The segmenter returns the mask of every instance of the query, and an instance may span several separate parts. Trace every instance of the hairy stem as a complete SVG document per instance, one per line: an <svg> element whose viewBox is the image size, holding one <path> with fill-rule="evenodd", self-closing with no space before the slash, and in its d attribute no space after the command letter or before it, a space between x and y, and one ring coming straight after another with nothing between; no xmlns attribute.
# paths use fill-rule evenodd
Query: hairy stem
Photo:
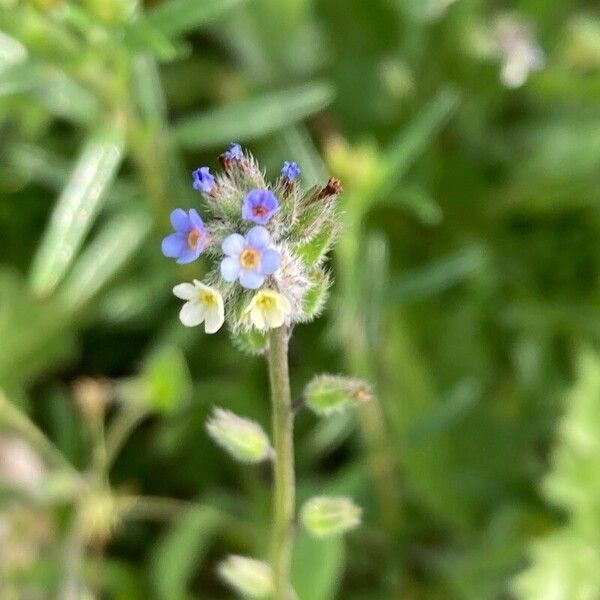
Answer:
<svg viewBox="0 0 600 600"><path fill-rule="evenodd" d="M275 600L289 600L291 587L289 581L293 540L295 504L294 454L293 441L293 414L289 382L288 359L288 333L285 327L271 330L268 359L272 404L272 423L274 446L276 457L274 461L274 493L272 547L272 555L271 562L273 571L275 594Z"/></svg>

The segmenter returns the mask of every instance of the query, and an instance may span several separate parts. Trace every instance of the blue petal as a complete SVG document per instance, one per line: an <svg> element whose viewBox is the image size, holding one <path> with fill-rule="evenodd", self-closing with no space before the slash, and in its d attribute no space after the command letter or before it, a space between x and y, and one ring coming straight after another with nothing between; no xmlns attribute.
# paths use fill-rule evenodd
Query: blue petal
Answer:
<svg viewBox="0 0 600 600"><path fill-rule="evenodd" d="M187 264L192 262L197 259L202 251L201 244L197 248L193 249L188 248L182 253L180 257L176 262L179 264Z"/></svg>
<svg viewBox="0 0 600 600"><path fill-rule="evenodd" d="M254 248L259 250L266 247L269 243L270 239L269 233L267 229L261 226L256 226L249 230L246 236L246 239L249 245Z"/></svg>
<svg viewBox="0 0 600 600"><path fill-rule="evenodd" d="M279 209L279 205L276 197L273 192L269 191L270 190L265 190L262 196L262 201L264 205L268 208L271 214L275 213Z"/></svg>
<svg viewBox="0 0 600 600"><path fill-rule="evenodd" d="M171 223L176 232L184 232L188 231L191 227L189 218L187 213L182 209L178 208L173 211L170 216Z"/></svg>
<svg viewBox="0 0 600 600"><path fill-rule="evenodd" d="M272 249L268 249L263 251L260 264L259 271L262 275L269 275L275 272L279 267L281 263L281 258L280 253Z"/></svg>
<svg viewBox="0 0 600 600"><path fill-rule="evenodd" d="M204 224L202 219L196 210L192 208L189 212L189 220L192 226L200 230L200 231L204 231Z"/></svg>
<svg viewBox="0 0 600 600"><path fill-rule="evenodd" d="M185 235L180 233L173 233L163 239L161 247L163 253L166 257L173 258L177 258L184 252L187 247L187 244Z"/></svg>
<svg viewBox="0 0 600 600"><path fill-rule="evenodd" d="M240 267L239 262L236 258L230 257L224 258L221 263L220 268L222 278L226 281L231 282L235 281L238 277L240 273Z"/></svg>
<svg viewBox="0 0 600 600"><path fill-rule="evenodd" d="M265 277L255 271L245 270L241 270L239 278L240 283L244 288L251 289L256 289L261 286L264 281Z"/></svg>
<svg viewBox="0 0 600 600"><path fill-rule="evenodd" d="M239 234L235 233L230 235L224 239L221 246L223 251L226 255L233 256L238 256L243 250L246 244L244 237Z"/></svg>

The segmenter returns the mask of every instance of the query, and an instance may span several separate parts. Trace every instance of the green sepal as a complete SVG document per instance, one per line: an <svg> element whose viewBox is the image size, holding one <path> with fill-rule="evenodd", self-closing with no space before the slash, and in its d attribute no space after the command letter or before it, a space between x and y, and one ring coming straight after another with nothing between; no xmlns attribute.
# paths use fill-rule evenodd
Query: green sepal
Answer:
<svg viewBox="0 0 600 600"><path fill-rule="evenodd" d="M344 410L350 405L369 400L373 397L369 384L361 380L328 374L323 374L314 377L305 389L304 396L306 405L318 415L325 416Z"/></svg>

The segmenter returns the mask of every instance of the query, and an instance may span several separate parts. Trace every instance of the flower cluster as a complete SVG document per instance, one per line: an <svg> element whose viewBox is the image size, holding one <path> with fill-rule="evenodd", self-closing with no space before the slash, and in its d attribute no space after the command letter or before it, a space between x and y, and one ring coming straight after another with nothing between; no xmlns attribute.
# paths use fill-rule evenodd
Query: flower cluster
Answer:
<svg viewBox="0 0 600 600"><path fill-rule="evenodd" d="M275 183L269 183L254 158L234 142L219 158L222 172L214 175L206 165L193 171L193 189L201 194L201 206L186 211L179 208L171 213L171 222L174 232L164 238L162 245L163 254L181 264L191 263L203 255L208 258L208 270L203 280L176 285L172 292L179 298L186 301L180 313L182 324L192 327L204 323L206 333L217 332L226 321L233 335L242 343L250 338L256 343L267 330L310 320L317 316L323 308L330 281L324 262L337 233L338 223L335 213L336 198L342 190L339 182L332 177L325 186L316 186L304 191L299 184L301 170L295 162L285 162Z"/></svg>

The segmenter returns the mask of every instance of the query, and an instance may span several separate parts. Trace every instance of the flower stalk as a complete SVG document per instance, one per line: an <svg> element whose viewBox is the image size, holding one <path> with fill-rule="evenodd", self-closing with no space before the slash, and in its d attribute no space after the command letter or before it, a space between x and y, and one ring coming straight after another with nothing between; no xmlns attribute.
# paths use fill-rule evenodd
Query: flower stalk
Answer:
<svg viewBox="0 0 600 600"><path fill-rule="evenodd" d="M275 600L290 600L291 585L289 581L294 531L295 493L293 432L293 414L289 381L288 358L288 345L289 337L287 328L284 326L271 330L269 340L268 363L272 405L272 423L275 457L273 464L274 479L273 500L273 522L271 558L275 596Z"/></svg>

